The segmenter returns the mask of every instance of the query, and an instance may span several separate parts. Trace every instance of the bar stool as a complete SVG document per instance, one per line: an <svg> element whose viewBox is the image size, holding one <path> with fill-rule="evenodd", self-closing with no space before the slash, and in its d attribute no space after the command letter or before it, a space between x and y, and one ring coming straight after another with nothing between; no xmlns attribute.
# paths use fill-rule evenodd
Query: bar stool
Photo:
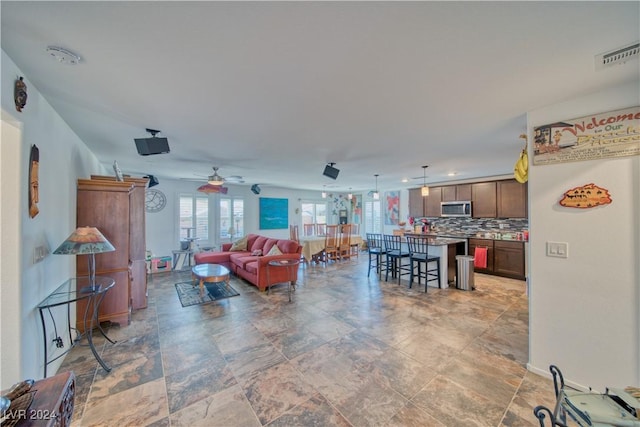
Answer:
<svg viewBox="0 0 640 427"><path fill-rule="evenodd" d="M425 294L427 291L429 281L437 281L438 286L440 289L440 257L428 254L428 237L423 237L407 236L406 239L408 244L410 256L410 271L409 288L411 288L413 283L415 266L417 269L418 284L420 284L423 277L425 280ZM435 268L428 268L433 263L437 264ZM424 273L421 268L424 263L425 268Z"/></svg>
<svg viewBox="0 0 640 427"><path fill-rule="evenodd" d="M404 275L410 274L409 264L403 264L403 259L411 257L408 251L402 249L402 245L401 236L397 235L388 235L384 234L383 239L385 244L387 269L386 270L385 281L388 281L389 271L390 269L392 273L392 278L398 277L397 278L400 285L401 276Z"/></svg>
<svg viewBox="0 0 640 427"><path fill-rule="evenodd" d="M372 268L376 268L376 271L379 278L381 278L381 271L383 266L387 270L386 257L386 251L383 245L383 241L382 234L370 233L366 233L367 242L367 246L369 255L368 272L368 277L370 276L370 272ZM372 263L375 259L375 265Z"/></svg>

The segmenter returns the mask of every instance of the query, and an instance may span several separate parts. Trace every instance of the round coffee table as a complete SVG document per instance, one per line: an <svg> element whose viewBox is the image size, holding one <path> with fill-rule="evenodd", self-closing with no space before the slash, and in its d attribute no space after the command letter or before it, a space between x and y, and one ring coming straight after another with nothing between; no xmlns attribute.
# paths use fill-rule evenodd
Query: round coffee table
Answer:
<svg viewBox="0 0 640 427"><path fill-rule="evenodd" d="M272 268L287 268L289 273L291 274L292 269L297 269L300 262L299 260L273 260L268 262L267 275L267 283L270 283L269 276L269 270ZM291 302L291 294L292 290L295 291L295 285L292 281L288 281L288 292L289 302ZM271 293L270 292L271 285L268 285L267 290L267 294Z"/></svg>
<svg viewBox="0 0 640 427"><path fill-rule="evenodd" d="M200 264L192 267L192 277L199 279L200 295L204 296L204 282L211 282L216 283L223 282L229 287L230 271L226 267L216 264Z"/></svg>

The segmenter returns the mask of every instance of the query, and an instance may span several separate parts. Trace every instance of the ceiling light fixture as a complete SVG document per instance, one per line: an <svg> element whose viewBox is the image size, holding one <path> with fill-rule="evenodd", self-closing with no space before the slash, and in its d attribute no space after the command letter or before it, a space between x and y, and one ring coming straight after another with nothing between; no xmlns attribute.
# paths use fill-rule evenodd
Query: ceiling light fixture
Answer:
<svg viewBox="0 0 640 427"><path fill-rule="evenodd" d="M351 191L351 188L349 188L348 199L351 200L353 199L353 195Z"/></svg>
<svg viewBox="0 0 640 427"><path fill-rule="evenodd" d="M376 174L374 175L375 179L375 191L373 194L373 198L374 200L378 200L379 199L378 184L378 178L379 174Z"/></svg>
<svg viewBox="0 0 640 427"><path fill-rule="evenodd" d="M218 167L212 167L214 171L213 175L208 176L208 183L211 185L223 185L224 183L224 178L223 178L217 173Z"/></svg>
<svg viewBox="0 0 640 427"><path fill-rule="evenodd" d="M61 47L55 46L48 46L45 51L48 53L55 59L60 63L71 65L75 65L80 62L81 58L80 56L69 50Z"/></svg>
<svg viewBox="0 0 640 427"><path fill-rule="evenodd" d="M426 184L426 169L428 166L429 165L424 165L423 167L422 165L423 171L423 186L421 189L421 194L423 197L428 196L429 196L429 188Z"/></svg>
<svg viewBox="0 0 640 427"><path fill-rule="evenodd" d="M322 198L327 198L326 185L323 185L323 190L321 194Z"/></svg>

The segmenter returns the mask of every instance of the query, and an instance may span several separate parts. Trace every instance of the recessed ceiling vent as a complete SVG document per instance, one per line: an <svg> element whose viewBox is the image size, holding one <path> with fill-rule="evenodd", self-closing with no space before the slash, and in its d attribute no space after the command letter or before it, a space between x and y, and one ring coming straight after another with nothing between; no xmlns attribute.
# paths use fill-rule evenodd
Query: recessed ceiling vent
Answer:
<svg viewBox="0 0 640 427"><path fill-rule="evenodd" d="M619 48L612 51L597 55L595 58L595 70L601 70L617 64L623 64L630 60L637 59L640 55L640 42L636 42L633 44Z"/></svg>

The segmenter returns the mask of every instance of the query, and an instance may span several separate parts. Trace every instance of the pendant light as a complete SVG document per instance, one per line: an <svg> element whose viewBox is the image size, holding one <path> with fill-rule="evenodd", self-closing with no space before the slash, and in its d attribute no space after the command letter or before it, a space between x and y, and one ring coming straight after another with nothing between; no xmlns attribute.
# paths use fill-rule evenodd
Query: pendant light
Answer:
<svg viewBox="0 0 640 427"><path fill-rule="evenodd" d="M374 200L378 200L379 199L379 195L377 183L378 178L379 174L375 174L375 191L373 194L373 198Z"/></svg>
<svg viewBox="0 0 640 427"><path fill-rule="evenodd" d="M322 198L327 198L326 185L323 185L323 190L321 194Z"/></svg>
<svg viewBox="0 0 640 427"><path fill-rule="evenodd" d="M423 171L423 185L421 189L421 195L424 197L429 196L429 188L426 184L426 169L428 166L429 165L424 165L423 167L422 165Z"/></svg>
<svg viewBox="0 0 640 427"><path fill-rule="evenodd" d="M349 188L348 199L351 200L353 199L353 195L351 191L351 188Z"/></svg>

